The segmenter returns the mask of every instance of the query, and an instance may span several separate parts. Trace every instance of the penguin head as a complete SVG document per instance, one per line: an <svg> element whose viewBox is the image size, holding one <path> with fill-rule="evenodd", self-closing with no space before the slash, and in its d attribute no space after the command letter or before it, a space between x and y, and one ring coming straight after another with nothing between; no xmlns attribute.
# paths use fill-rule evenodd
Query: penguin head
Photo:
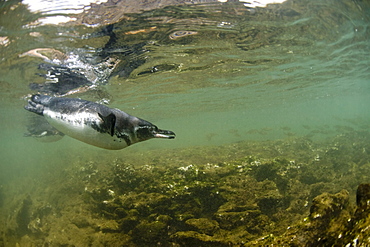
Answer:
<svg viewBox="0 0 370 247"><path fill-rule="evenodd" d="M162 130L160 129L156 126L147 121L143 120L140 119L140 122L135 130L135 133L137 138L139 142L154 138L158 138L173 139L175 138L175 133L171 131L167 130Z"/></svg>

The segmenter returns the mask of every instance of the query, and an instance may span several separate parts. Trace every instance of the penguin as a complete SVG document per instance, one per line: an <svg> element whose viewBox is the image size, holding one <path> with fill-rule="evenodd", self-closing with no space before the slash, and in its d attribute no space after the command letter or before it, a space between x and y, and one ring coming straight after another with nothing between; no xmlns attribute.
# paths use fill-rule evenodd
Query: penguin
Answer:
<svg viewBox="0 0 370 247"><path fill-rule="evenodd" d="M118 109L114 109L94 102L75 98L63 98L47 96L47 95L36 94L31 97L24 109L42 116L56 129L62 133L76 139L94 146L111 150L117 150L122 149L136 143L154 138L175 139L175 133L171 131L158 129L158 127L147 121L128 114Z"/></svg>

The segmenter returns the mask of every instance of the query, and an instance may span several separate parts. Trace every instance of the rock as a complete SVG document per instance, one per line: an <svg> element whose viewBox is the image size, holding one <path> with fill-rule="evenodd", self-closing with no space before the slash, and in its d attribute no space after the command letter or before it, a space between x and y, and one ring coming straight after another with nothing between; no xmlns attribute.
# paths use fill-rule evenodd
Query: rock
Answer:
<svg viewBox="0 0 370 247"><path fill-rule="evenodd" d="M104 220L99 224L99 228L103 233L112 232L119 232L119 230L120 228L118 223L114 220Z"/></svg>
<svg viewBox="0 0 370 247"><path fill-rule="evenodd" d="M219 207L218 212L240 212L248 210L257 210L258 208L258 206L254 204L248 205L242 204L244 205L240 205L234 202L229 202L229 201Z"/></svg>
<svg viewBox="0 0 370 247"><path fill-rule="evenodd" d="M271 215L277 212L280 207L282 207L283 201L284 201L284 197L277 191L279 190L274 190L276 191L269 191L271 192L257 199L257 204L259 207L262 213L267 215Z"/></svg>
<svg viewBox="0 0 370 247"><path fill-rule="evenodd" d="M16 222L18 226L18 230L17 230L20 236L22 236L28 233L30 231L29 230L28 226L31 220L31 211L32 201L30 196L28 195L22 202L21 206L17 214L16 218Z"/></svg>
<svg viewBox="0 0 370 247"><path fill-rule="evenodd" d="M82 228L90 226L92 224L89 221L89 217L83 216L85 215L77 214L71 219L71 223L75 224L78 228Z"/></svg>
<svg viewBox="0 0 370 247"><path fill-rule="evenodd" d="M128 216L121 220L120 221L120 228L123 232L127 233L128 232L134 228L140 222L138 216Z"/></svg>
<svg viewBox="0 0 370 247"><path fill-rule="evenodd" d="M365 212L370 210L370 184L360 184L358 187L356 195L357 213L360 213Z"/></svg>
<svg viewBox="0 0 370 247"><path fill-rule="evenodd" d="M319 218L323 219L329 223L332 219L338 216L344 208L348 206L349 202L349 195L348 191L344 190L342 190L342 191L338 193L333 195L328 193L324 193L314 198L313 203L310 209L310 219L313 220Z"/></svg>
<svg viewBox="0 0 370 247"><path fill-rule="evenodd" d="M216 212L214 216L217 221L222 229L231 230L237 227L243 225L248 226L252 226L255 224L254 220L262 213L258 210L246 210L248 211L236 212Z"/></svg>
<svg viewBox="0 0 370 247"><path fill-rule="evenodd" d="M347 190L343 190L335 194L324 193L314 198L313 203L311 207L309 216L300 224L288 228L288 229L282 236L275 238L263 238L258 241L252 243L257 243L260 245L275 246L347 246L342 237L351 229L351 214L353 211L349 202L349 194Z"/></svg>
<svg viewBox="0 0 370 247"><path fill-rule="evenodd" d="M365 184L360 184L357 189L356 198L357 207L355 212L353 216L349 222L347 231L343 233L342 242L342 246L350 246L346 243L351 243L351 246L370 246L370 234L369 230L370 222L370 216L369 212L370 206L369 202L370 200L370 184L369 183Z"/></svg>
<svg viewBox="0 0 370 247"><path fill-rule="evenodd" d="M170 223L173 219L173 218L167 215L160 215L156 217L156 220L160 222L162 222L166 224Z"/></svg>
<svg viewBox="0 0 370 247"><path fill-rule="evenodd" d="M177 243L181 246L196 246L223 247L230 246L230 244L229 243L218 240L210 236L193 231L181 231L179 232L174 233L176 234L171 235L171 240Z"/></svg>
<svg viewBox="0 0 370 247"><path fill-rule="evenodd" d="M164 240L168 238L167 229L167 224L164 223L159 221L149 222L144 221L140 223L132 230L132 236L135 242L141 244L145 244L161 242L165 242L166 241Z"/></svg>
<svg viewBox="0 0 370 247"><path fill-rule="evenodd" d="M217 221L208 219L206 218L201 218L197 219L190 219L185 222L185 224L194 230L200 233L209 235L213 236L218 230L219 232L219 225Z"/></svg>

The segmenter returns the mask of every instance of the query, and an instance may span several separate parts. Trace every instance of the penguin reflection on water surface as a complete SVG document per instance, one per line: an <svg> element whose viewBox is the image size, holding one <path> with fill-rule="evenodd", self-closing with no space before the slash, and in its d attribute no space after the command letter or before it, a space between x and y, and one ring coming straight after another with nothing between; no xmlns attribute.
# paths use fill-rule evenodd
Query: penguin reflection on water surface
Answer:
<svg viewBox="0 0 370 247"><path fill-rule="evenodd" d="M37 94L32 96L25 108L27 110L43 116L51 125L64 134L81 141L101 148L116 150L124 148L133 144L139 142L154 138L175 139L175 133L171 131L158 129L158 127L147 121L130 115L118 109L113 109L103 105L89 101L72 98L60 98Z"/></svg>

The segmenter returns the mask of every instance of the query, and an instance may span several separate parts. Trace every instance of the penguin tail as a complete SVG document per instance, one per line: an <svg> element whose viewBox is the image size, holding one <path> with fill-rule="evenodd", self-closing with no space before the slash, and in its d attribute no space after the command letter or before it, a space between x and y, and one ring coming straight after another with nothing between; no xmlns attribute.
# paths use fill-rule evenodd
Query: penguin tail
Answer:
<svg viewBox="0 0 370 247"><path fill-rule="evenodd" d="M44 106L48 105L49 102L52 97L45 95L35 94L34 96L33 94L30 100L28 100L28 104L24 107L25 109L31 112L33 112L39 115L43 115L44 107Z"/></svg>

